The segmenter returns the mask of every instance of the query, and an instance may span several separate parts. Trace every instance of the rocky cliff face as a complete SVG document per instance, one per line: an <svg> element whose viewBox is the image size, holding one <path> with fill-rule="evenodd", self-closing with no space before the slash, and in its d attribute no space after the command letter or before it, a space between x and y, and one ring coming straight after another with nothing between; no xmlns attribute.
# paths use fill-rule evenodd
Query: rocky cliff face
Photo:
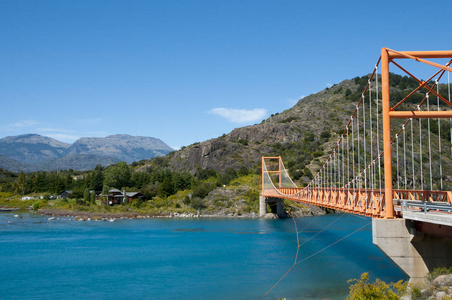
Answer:
<svg viewBox="0 0 452 300"><path fill-rule="evenodd" d="M231 167L237 169L243 165L249 168L250 167L254 166L255 162L259 160L261 155L265 152L268 147L261 145L254 145L250 146L228 140L225 138L217 138L193 145L186 148L175 153L170 160L170 164L173 169L181 171L189 171L193 173L198 166L204 169L211 169L224 171Z"/></svg>
<svg viewBox="0 0 452 300"><path fill-rule="evenodd" d="M195 172L197 166L222 172L230 168L238 169L242 166L249 168L259 168L262 156L275 156L275 145L279 143L285 144L290 143L301 143L308 133L318 137L325 131L334 133L337 129L341 128L354 109L353 101L347 100L344 94L346 89L357 90L356 85L349 79L340 84L299 100L294 107L279 114L273 115L259 124L235 129L228 134L218 138L191 145L173 153L170 157L170 166L174 169ZM332 145L327 144L325 148L331 149Z"/></svg>

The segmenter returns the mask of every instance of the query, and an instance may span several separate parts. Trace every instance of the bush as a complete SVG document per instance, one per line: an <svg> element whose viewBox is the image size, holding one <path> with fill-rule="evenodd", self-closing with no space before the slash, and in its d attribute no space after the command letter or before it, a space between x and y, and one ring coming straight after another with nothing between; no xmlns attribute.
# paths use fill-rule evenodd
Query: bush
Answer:
<svg viewBox="0 0 452 300"><path fill-rule="evenodd" d="M136 208L137 208L137 209L141 207L143 202L139 199L134 199L133 201L132 199L131 207Z"/></svg>
<svg viewBox="0 0 452 300"><path fill-rule="evenodd" d="M86 205L86 201L83 199L76 199L75 203L78 205Z"/></svg>
<svg viewBox="0 0 452 300"><path fill-rule="evenodd" d="M245 176L249 174L249 171L247 167L245 166L241 166L238 172L238 176Z"/></svg>
<svg viewBox="0 0 452 300"><path fill-rule="evenodd" d="M248 140L243 139L239 139L237 142L243 145L248 145Z"/></svg>
<svg viewBox="0 0 452 300"><path fill-rule="evenodd" d="M203 199L196 197L191 200L190 205L193 209L200 210L201 210L207 207L205 201Z"/></svg>
<svg viewBox="0 0 452 300"><path fill-rule="evenodd" d="M190 197L189 196L185 196L183 202L185 205L189 205L191 201Z"/></svg>
<svg viewBox="0 0 452 300"><path fill-rule="evenodd" d="M354 283L349 286L350 292L349 296L346 298L351 300L358 299L387 299L391 300L399 299L405 292L407 287L407 283L401 280L395 283L388 284L378 279L374 282L370 283L368 273L363 273L359 279L353 279L348 281L349 284Z"/></svg>
<svg viewBox="0 0 452 300"><path fill-rule="evenodd" d="M43 207L47 205L47 201L41 201L34 203L32 206L33 211L36 211Z"/></svg>
<svg viewBox="0 0 452 300"><path fill-rule="evenodd" d="M201 184L194 188L192 193L193 197L204 198L216 187L212 184L206 183L201 183ZM192 200L193 202L193 199Z"/></svg>
<svg viewBox="0 0 452 300"><path fill-rule="evenodd" d="M437 268L436 268L431 272L427 274L427 280L431 282L437 277L441 275L445 275L452 274L452 267L448 268L443 267L439 267Z"/></svg>

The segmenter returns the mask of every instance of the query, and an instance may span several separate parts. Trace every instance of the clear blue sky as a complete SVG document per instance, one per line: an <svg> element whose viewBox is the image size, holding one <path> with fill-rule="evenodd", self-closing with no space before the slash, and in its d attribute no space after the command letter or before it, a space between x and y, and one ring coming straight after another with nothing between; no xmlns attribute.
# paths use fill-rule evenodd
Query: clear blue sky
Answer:
<svg viewBox="0 0 452 300"><path fill-rule="evenodd" d="M115 1L82 1L0 0L0 99L2 115L0 119L0 137L29 133L37 133L70 143L81 137L102 137L117 133L157 137L175 148L217 137L237 127L259 123L271 114L290 108L301 98L344 80L370 73L384 46L397 50L451 50L450 27L451 1L327 1L253 0Z"/></svg>

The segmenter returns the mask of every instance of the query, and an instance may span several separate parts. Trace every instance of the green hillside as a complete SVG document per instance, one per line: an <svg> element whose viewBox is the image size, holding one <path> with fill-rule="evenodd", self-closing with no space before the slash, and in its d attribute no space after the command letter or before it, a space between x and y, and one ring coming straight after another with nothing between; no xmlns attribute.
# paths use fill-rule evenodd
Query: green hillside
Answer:
<svg viewBox="0 0 452 300"><path fill-rule="evenodd" d="M259 176L262 156L281 156L291 176L300 187L306 185L324 164L336 144L357 104L368 81L369 75L347 80L299 100L294 107L271 116L259 124L235 129L231 132L220 137L191 145L162 157L136 162L129 165L123 162L106 167L98 165L93 171L76 171L72 170L8 175L2 183L1 191L21 194L58 194L65 190L72 190L74 198L82 199L87 190L105 191L112 187L140 192L144 195L147 201L133 204L135 209L151 211L155 214L167 212L188 213L204 212L214 214L220 211L225 215L234 215L257 212L257 204L259 192ZM407 77L391 74L391 105L398 103L409 91L418 86L417 82ZM420 124L415 121L415 131L421 126L423 130L422 135L416 134L418 139L427 140L430 129L433 150L438 150L438 124L436 120L425 121ZM441 123L441 137L443 153L450 151L450 124L448 120ZM425 91L419 91L400 108L413 110L425 95ZM439 157L433 155L432 164L433 180L435 189L439 188ZM418 171L420 167L419 143L413 146L414 166ZM452 160L443 154L441 161L444 170L452 170ZM443 178L444 189L451 189L452 177L444 171ZM424 151L422 155L423 168L426 169L429 162L428 153ZM402 126L403 120L395 120L391 129L395 132ZM398 183L396 170L393 170L394 185L400 184L400 171ZM440 93L446 96L448 91L445 86L440 86ZM369 130L366 135L366 141L370 144ZM373 118L373 129L376 130L376 118ZM408 135L406 145L410 145L411 139ZM409 174L408 185L414 179ZM416 172L415 183L420 180ZM393 161L396 148L394 144L393 149ZM367 157L369 163L371 159L369 151ZM407 153L411 157L411 147ZM399 144L399 151L404 150ZM356 165L355 171L360 171Z"/></svg>

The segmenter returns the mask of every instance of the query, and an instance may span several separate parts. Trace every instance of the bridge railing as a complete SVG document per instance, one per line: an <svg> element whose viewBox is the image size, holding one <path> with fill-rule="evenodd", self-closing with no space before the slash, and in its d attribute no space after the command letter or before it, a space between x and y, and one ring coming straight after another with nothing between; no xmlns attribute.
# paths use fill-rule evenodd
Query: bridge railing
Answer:
<svg viewBox="0 0 452 300"><path fill-rule="evenodd" d="M277 188L275 189L267 189L263 190L263 197L269 197L282 198L298 202L310 204L341 211L377 218L385 218L385 191L382 189L325 188ZM400 208L403 200L418 201L422 201L434 203L447 203L452 204L452 193L448 191L433 191L411 190L393 190L393 206ZM396 209L395 217L401 217L400 209Z"/></svg>

